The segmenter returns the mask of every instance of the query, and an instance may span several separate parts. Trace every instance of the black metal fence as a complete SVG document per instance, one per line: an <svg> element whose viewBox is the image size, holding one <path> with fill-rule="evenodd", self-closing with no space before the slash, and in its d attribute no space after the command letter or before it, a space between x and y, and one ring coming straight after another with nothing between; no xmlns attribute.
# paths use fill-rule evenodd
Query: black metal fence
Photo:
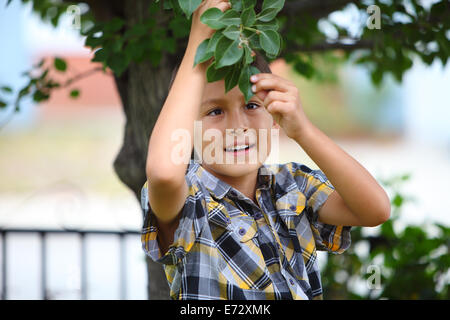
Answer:
<svg viewBox="0 0 450 320"><path fill-rule="evenodd" d="M87 258L86 235L115 235L119 237L120 243L119 255L120 265L120 274L119 278L120 284L120 299L126 299L127 294L126 289L126 261L127 261L125 244L125 236L130 235L140 235L141 231L129 230L116 231L108 230L101 230L55 229L15 229L11 228L5 229L0 228L1 241L2 245L1 251L2 257L1 277L2 281L1 296L2 301L8 298L7 276L8 278L7 259L8 255L7 248L7 235L11 233L17 233L38 234L40 239L41 273L40 277L41 285L41 298L45 300L49 300L49 295L47 279L47 234L78 234L81 244L80 260L81 280L81 300L87 299Z"/></svg>

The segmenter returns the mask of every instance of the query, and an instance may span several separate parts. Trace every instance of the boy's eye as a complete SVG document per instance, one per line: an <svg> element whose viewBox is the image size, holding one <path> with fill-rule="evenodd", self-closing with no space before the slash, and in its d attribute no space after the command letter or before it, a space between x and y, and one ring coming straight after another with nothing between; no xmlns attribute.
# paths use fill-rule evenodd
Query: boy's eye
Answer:
<svg viewBox="0 0 450 320"><path fill-rule="evenodd" d="M211 114L217 111L219 112L223 112L222 111L221 109L215 109L207 113L207 115L213 115L215 114Z"/></svg>
<svg viewBox="0 0 450 320"><path fill-rule="evenodd" d="M247 106L251 106L252 105L256 107L253 108L249 108L251 109L255 109L259 107L259 105L255 103L251 103L253 102L249 103L248 102Z"/></svg>
<svg viewBox="0 0 450 320"><path fill-rule="evenodd" d="M217 115L223 112L222 111L222 110L218 108L217 108L215 109L214 109L207 113L207 115ZM251 109L255 109L259 107L259 105L255 103L251 103L253 102L246 104L246 107L250 106L254 106L252 107L249 108ZM219 112L218 114L214 114L217 112Z"/></svg>

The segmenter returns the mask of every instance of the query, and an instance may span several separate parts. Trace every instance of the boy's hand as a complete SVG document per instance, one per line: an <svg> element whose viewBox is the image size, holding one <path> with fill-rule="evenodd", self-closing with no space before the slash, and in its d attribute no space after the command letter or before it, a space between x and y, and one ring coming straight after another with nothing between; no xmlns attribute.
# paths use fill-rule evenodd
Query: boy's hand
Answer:
<svg viewBox="0 0 450 320"><path fill-rule="evenodd" d="M251 89L263 102L267 110L273 117L276 122L284 129L287 136L293 139L298 139L311 123L304 112L300 101L298 88L290 81L271 73L259 73L251 77L250 81L254 84L255 90ZM252 80L254 76L257 80Z"/></svg>
<svg viewBox="0 0 450 320"><path fill-rule="evenodd" d="M197 9L193 12L192 17L192 21L190 33L189 38L189 42L193 42L197 46L206 39L210 38L214 34L215 30L211 28L207 25L202 23L200 20L201 15L207 10L214 7L219 9L223 12L231 8L231 3L227 0L203 0Z"/></svg>

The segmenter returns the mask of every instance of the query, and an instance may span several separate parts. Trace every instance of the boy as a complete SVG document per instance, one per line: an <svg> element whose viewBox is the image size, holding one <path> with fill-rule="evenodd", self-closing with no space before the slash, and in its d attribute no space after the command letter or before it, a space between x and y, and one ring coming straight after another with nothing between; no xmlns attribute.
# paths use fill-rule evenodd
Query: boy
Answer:
<svg viewBox="0 0 450 320"><path fill-rule="evenodd" d="M191 30L186 51L150 138L147 162L147 181L142 189L141 202L144 213L144 226L142 232L142 248L153 260L163 263L173 299L322 299L322 291L316 250L326 250L333 253L341 253L349 247L351 226L376 226L387 220L390 214L390 202L385 192L365 169L310 122L302 110L297 89L290 81L274 75L264 67L259 56L257 66L261 71L253 81L255 94L246 105L242 94L237 86L224 95L224 80L211 83L206 82L207 61L192 68L196 49L203 40L211 37L214 31L200 22L199 17L207 8L216 7L223 11L228 10L230 4L221 0L205 0L193 14ZM173 161L173 152L177 143L171 139L172 132L182 129L194 136L194 123L201 120L203 130L216 129L221 135L213 141L215 158L245 156L245 163L203 162L199 164L191 159L188 164ZM264 160L270 151L271 141L270 134L264 142L260 135L249 135L251 130L261 131L281 128L299 144L322 170L312 170L306 166L295 162L276 165L263 165ZM181 156L187 158L194 145L191 137ZM250 155L262 154L254 164L249 161ZM233 139L229 140L229 129L233 129ZM207 144L202 138L202 150L206 150ZM268 144L268 150L261 150L264 143Z"/></svg>

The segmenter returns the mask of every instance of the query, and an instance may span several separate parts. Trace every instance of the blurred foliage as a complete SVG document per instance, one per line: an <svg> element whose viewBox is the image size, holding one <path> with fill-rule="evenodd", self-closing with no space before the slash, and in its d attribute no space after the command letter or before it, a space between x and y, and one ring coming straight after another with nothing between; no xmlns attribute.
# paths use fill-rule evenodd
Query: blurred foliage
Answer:
<svg viewBox="0 0 450 320"><path fill-rule="evenodd" d="M352 232L352 245L344 254L338 255L330 254L322 272L322 278L324 293L324 299L450 299L450 254L450 228L438 223L427 225L408 225L401 227L399 217L405 204L413 199L404 195L400 188L403 183L410 179L410 175L406 174L381 182L391 194L391 205L392 209L391 218L380 226L374 228L374 234L366 235L361 227L353 227ZM366 293L362 293L356 288L357 284L364 286ZM357 248L366 249L362 254Z"/></svg>

